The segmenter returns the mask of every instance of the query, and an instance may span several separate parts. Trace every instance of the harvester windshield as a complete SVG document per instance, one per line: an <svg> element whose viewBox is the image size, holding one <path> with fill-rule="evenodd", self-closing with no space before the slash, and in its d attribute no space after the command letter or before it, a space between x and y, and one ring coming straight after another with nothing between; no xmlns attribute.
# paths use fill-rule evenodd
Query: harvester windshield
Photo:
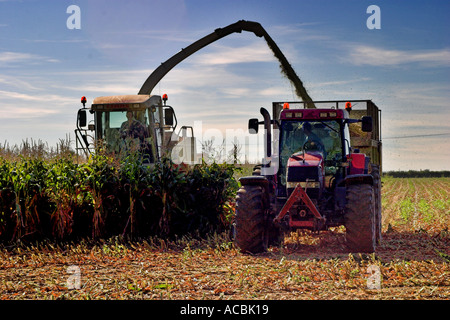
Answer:
<svg viewBox="0 0 450 320"><path fill-rule="evenodd" d="M148 115L146 115L146 110L136 111L132 111L106 111L100 113L102 127L104 135L103 140L106 145L106 149L110 152L118 153L129 150L129 151L146 149L147 138L149 137L148 124Z"/></svg>

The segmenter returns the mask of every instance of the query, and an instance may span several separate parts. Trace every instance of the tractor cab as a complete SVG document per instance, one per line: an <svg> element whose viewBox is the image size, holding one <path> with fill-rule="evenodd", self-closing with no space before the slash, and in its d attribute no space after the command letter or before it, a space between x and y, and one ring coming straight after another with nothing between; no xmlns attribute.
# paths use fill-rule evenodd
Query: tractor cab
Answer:
<svg viewBox="0 0 450 320"><path fill-rule="evenodd" d="M280 114L280 137L279 148L280 152L279 177L279 185L278 190L279 196L286 196L299 181L306 186L306 182L310 181L308 188L311 193L319 193L322 187L329 187L332 177L342 178L344 174L341 163L345 161L345 156L349 154L349 131L344 119L349 117L345 110L321 109L311 109L293 110L285 108Z"/></svg>
<svg viewBox="0 0 450 320"><path fill-rule="evenodd" d="M144 163L153 163L165 155L170 156L174 148L178 143L176 154L180 153L180 149L192 149L190 145L196 139L188 139L184 134L181 138L175 132L177 121L174 110L171 106L166 105L167 95L160 96L154 95L118 95L116 96L105 96L95 98L90 109L85 107L86 100L82 100L83 108L78 111L78 117L76 133L77 152L81 150L87 155L93 152L96 147L102 147L107 153L120 156L119 157L138 152L142 157ZM93 123L87 124L87 109L93 116ZM182 127L184 133L188 127ZM181 161L191 159L181 159Z"/></svg>

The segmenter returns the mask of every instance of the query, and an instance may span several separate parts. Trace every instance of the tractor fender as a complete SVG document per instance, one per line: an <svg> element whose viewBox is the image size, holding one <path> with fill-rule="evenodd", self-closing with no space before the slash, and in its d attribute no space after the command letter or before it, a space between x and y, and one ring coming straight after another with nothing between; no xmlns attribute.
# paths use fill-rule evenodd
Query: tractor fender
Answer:
<svg viewBox="0 0 450 320"><path fill-rule="evenodd" d="M264 176L258 176L254 175L256 176L248 176L239 178L239 182L240 182L242 186L241 188L247 186L260 186L263 188L264 192L264 203L266 208L269 207L270 197L269 184L269 180Z"/></svg>
<svg viewBox="0 0 450 320"><path fill-rule="evenodd" d="M266 187L270 184L269 183L268 179L264 176L252 175L254 176L248 176L239 178L239 183L240 181L241 185L260 185L264 187Z"/></svg>
<svg viewBox="0 0 450 320"><path fill-rule="evenodd" d="M354 175L349 175L345 177L346 178L337 185L340 186L346 186L358 184L366 184L373 185L374 181L372 175L368 174L352 174Z"/></svg>

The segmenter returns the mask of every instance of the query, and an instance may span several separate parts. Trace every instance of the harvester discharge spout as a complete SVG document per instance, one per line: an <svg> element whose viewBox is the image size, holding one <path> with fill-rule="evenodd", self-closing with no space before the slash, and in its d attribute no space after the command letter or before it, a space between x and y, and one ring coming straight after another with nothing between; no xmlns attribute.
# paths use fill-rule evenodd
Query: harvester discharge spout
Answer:
<svg viewBox="0 0 450 320"><path fill-rule="evenodd" d="M240 33L243 31L253 32L257 37L263 37L271 50L280 63L280 67L283 73L291 82L295 88L296 93L306 104L308 108L315 108L314 103L304 87L302 82L284 55L275 42L258 22L240 20L223 28L219 28L210 34L198 40L182 50L161 64L158 68L154 70L141 87L139 94L145 94L149 95L162 78L174 67L194 53L208 45L220 39L233 33Z"/></svg>

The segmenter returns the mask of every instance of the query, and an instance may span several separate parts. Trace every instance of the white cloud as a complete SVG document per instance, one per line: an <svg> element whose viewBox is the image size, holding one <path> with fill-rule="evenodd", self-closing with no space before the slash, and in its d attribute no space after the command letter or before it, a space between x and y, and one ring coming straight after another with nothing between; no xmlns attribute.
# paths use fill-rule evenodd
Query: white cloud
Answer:
<svg viewBox="0 0 450 320"><path fill-rule="evenodd" d="M30 54L26 53L12 52L3 52L1 53L0 54L0 62L18 62L35 58L37 56Z"/></svg>
<svg viewBox="0 0 450 320"><path fill-rule="evenodd" d="M31 81L20 79L20 78L16 76L0 75L0 85L1 83L4 89L7 85L8 86L16 88L20 88L22 90L26 89L27 90L39 90L39 88L30 82Z"/></svg>
<svg viewBox="0 0 450 320"><path fill-rule="evenodd" d="M284 97L287 93L291 93L287 91L287 88L289 87L284 87L279 86L275 87L272 87L264 89L258 91L258 95L267 97L274 96Z"/></svg>
<svg viewBox="0 0 450 320"><path fill-rule="evenodd" d="M359 45L349 47L351 51L350 54L349 61L356 65L388 66L392 66L411 63L417 63L429 66L439 67L440 66L450 66L450 48L431 50L396 50L373 47L374 46Z"/></svg>
<svg viewBox="0 0 450 320"><path fill-rule="evenodd" d="M246 83L247 82L251 81L251 78L234 74L228 71L224 66L205 65L203 66L194 66L187 68L178 68L174 69L163 78L161 82L162 87L166 87L171 88L171 91L175 90L176 91L185 89L190 90L194 88L216 88L215 91L220 91L224 88L231 86L235 87Z"/></svg>
<svg viewBox="0 0 450 320"><path fill-rule="evenodd" d="M116 77L122 78L125 76L129 76L134 78L138 76L148 76L155 69L133 69L129 70L113 69L104 70L96 69L87 69L79 71L71 71L57 72L49 73L49 75L54 76L59 76L63 75L70 76L82 76L83 78L90 77L102 77L106 79L110 79Z"/></svg>
<svg viewBox="0 0 450 320"><path fill-rule="evenodd" d="M14 52L6 51L4 52L0 52L0 66L3 65L9 65L15 63L33 63L46 62L55 63L59 62L59 60L47 57L34 54L18 52Z"/></svg>
<svg viewBox="0 0 450 320"><path fill-rule="evenodd" d="M49 72L46 77L54 80L50 83L44 77L42 80L48 83L47 87L50 91L59 92L63 91L68 92L77 92L77 94L85 95L89 99L88 94L92 96L123 94L137 94L141 85L153 70L151 69L126 70L114 69L106 70L92 69L87 70L62 72Z"/></svg>
<svg viewBox="0 0 450 320"><path fill-rule="evenodd" d="M213 52L199 54L191 60L195 63L205 65L217 65L241 63L262 62L267 62L276 61L272 53L264 41L259 41L243 47L229 47L221 45L215 45L213 50Z"/></svg>
<svg viewBox="0 0 450 320"><path fill-rule="evenodd" d="M253 93L251 91L249 88L240 88L234 87L232 88L226 88L222 89L222 92L226 95L230 96L231 97L239 97L246 96Z"/></svg>
<svg viewBox="0 0 450 320"><path fill-rule="evenodd" d="M20 107L18 108L15 104L10 106L2 106L2 112L0 115L0 119L24 119L37 118L45 116L52 114L57 114L61 112L55 109L38 107L33 106L29 107Z"/></svg>
<svg viewBox="0 0 450 320"><path fill-rule="evenodd" d="M93 83L91 82L84 85L77 86L57 85L52 85L52 88L62 89L67 90L79 92L84 92L95 93L104 95L105 94L110 95L133 94L137 94L138 88L132 84L126 85L128 84L110 83L104 83L100 81L97 83Z"/></svg>
<svg viewBox="0 0 450 320"><path fill-rule="evenodd" d="M51 39L24 39L22 40L34 43L87 43L88 41L89 40L75 39L57 39L59 40Z"/></svg>
<svg viewBox="0 0 450 320"><path fill-rule="evenodd" d="M3 101L7 99L13 100L19 102L21 99L21 102L43 102L41 103L55 102L63 104L73 103L73 100L69 97L51 94L30 94L22 93L11 91L6 91L0 90L0 100Z"/></svg>
<svg viewBox="0 0 450 320"><path fill-rule="evenodd" d="M346 80L326 81L315 83L310 83L308 87L313 88L319 88L331 86L333 87L355 83L360 83L364 81L370 81L371 79L372 78L364 77L360 77L362 78L358 78Z"/></svg>
<svg viewBox="0 0 450 320"><path fill-rule="evenodd" d="M310 23L301 23L286 25L282 25L274 26L270 32L266 30L277 43L277 39L285 37L290 39L290 41L300 42L311 41L329 41L334 39L330 35L326 35L319 31L318 32L318 27L322 24L318 22L312 22Z"/></svg>
<svg viewBox="0 0 450 320"><path fill-rule="evenodd" d="M414 109L414 112L418 112L422 114L438 114L444 112L449 112L448 103L450 96L447 85L439 83L420 83L416 84L406 83L399 85L391 85L389 94L392 96L392 100L397 102L396 104L408 110Z"/></svg>

